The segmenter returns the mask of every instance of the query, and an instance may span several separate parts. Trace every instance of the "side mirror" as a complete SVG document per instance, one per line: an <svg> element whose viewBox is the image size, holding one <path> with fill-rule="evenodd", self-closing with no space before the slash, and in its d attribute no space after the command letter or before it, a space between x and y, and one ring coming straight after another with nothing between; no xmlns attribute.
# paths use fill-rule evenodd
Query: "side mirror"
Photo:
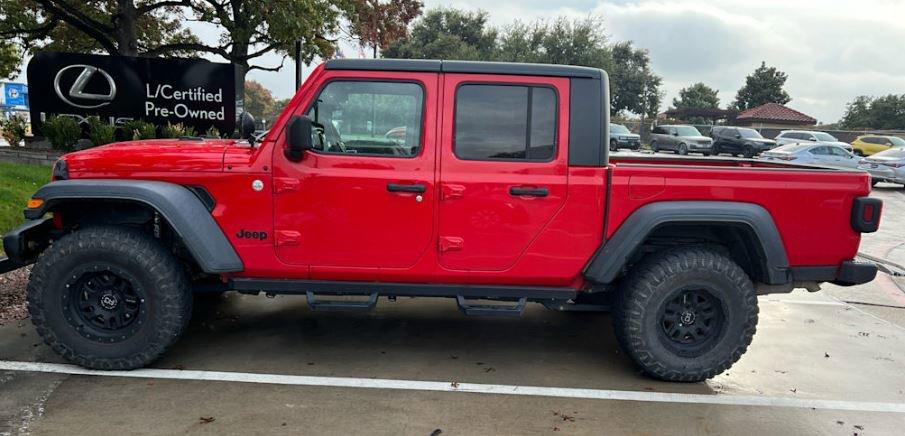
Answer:
<svg viewBox="0 0 905 436"><path fill-rule="evenodd" d="M737 139L741 139L741 135L740 134L736 134L738 135L735 135L736 140Z"/></svg>
<svg viewBox="0 0 905 436"><path fill-rule="evenodd" d="M240 138L248 140L250 142L254 142L254 134L256 127L255 121L252 115L248 114L247 112L243 112L240 116L239 123Z"/></svg>
<svg viewBox="0 0 905 436"><path fill-rule="evenodd" d="M675 136L679 136L678 133L679 132L672 132L672 135Z"/></svg>
<svg viewBox="0 0 905 436"><path fill-rule="evenodd" d="M301 161L305 151L313 148L312 139L312 120L306 116L293 116L290 121L287 127L287 147L284 151L285 156L292 162L297 162Z"/></svg>

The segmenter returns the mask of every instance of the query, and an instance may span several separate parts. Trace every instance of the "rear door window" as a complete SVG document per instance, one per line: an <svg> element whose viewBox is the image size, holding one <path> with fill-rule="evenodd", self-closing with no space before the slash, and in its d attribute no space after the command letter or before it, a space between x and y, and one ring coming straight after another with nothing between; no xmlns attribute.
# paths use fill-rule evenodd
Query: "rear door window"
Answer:
<svg viewBox="0 0 905 436"><path fill-rule="evenodd" d="M557 95L550 87L537 86L466 84L459 87L456 92L453 151L458 158L465 160L507 160L550 161L555 154L556 144Z"/></svg>

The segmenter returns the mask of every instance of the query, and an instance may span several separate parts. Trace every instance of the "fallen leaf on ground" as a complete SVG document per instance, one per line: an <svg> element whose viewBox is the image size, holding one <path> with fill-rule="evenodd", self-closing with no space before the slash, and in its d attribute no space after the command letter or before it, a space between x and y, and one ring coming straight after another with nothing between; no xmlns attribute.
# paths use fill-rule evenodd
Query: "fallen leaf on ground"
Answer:
<svg viewBox="0 0 905 436"><path fill-rule="evenodd" d="M203 424L211 423L211 422L215 421L215 418L212 416L206 416L208 417L203 416L199 418L200 423Z"/></svg>

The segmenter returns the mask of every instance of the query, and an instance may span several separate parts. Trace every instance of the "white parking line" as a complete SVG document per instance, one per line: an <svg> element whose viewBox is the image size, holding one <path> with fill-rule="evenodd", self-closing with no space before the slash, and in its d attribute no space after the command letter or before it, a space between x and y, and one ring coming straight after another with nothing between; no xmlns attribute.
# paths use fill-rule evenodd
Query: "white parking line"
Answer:
<svg viewBox="0 0 905 436"><path fill-rule="evenodd" d="M874 412L905 413L905 403L847 401L782 397L690 394L592 389L526 386L386 379L308 376L189 370L141 369L130 371L101 371L85 369L74 365L13 361L0 361L0 370L53 373L95 376L229 382L286 385L446 392L464 392L468 393L610 400L744 406L757 406Z"/></svg>

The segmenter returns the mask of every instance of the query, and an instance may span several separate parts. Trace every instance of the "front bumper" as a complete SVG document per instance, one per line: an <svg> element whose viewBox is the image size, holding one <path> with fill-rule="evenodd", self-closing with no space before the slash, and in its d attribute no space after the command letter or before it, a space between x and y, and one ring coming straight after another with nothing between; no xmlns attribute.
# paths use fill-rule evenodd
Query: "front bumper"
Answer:
<svg viewBox="0 0 905 436"><path fill-rule="evenodd" d="M614 138L615 145L619 148L625 148L635 150L639 149L641 147L641 143L640 139L624 139Z"/></svg>
<svg viewBox="0 0 905 436"><path fill-rule="evenodd" d="M49 245L53 228L53 222L51 218L26 221L22 225L3 236L3 246L8 258L0 261L0 273L10 271L34 263L40 253Z"/></svg>

